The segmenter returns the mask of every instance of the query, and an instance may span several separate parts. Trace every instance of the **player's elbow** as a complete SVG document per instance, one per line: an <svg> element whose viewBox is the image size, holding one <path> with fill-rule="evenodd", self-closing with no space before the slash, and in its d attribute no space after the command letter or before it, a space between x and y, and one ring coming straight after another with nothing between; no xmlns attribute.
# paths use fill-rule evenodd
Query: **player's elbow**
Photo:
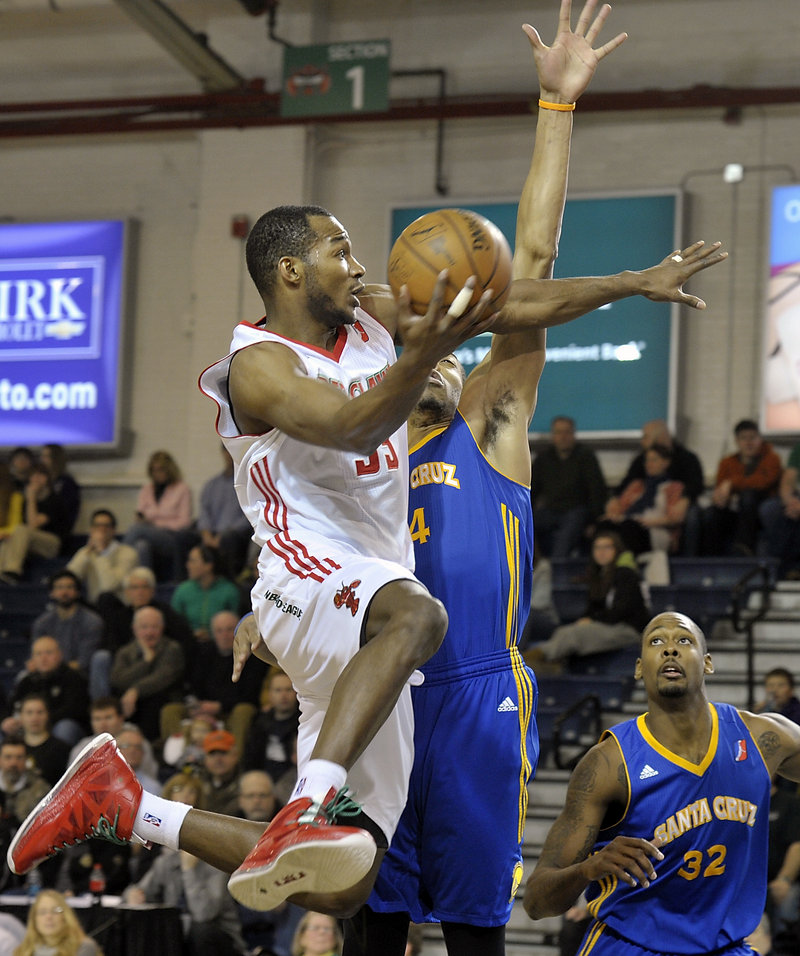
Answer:
<svg viewBox="0 0 800 956"><path fill-rule="evenodd" d="M550 900L541 882L531 877L525 888L523 899L523 907L527 915L533 920L537 920L548 917L558 915L563 911Z"/></svg>

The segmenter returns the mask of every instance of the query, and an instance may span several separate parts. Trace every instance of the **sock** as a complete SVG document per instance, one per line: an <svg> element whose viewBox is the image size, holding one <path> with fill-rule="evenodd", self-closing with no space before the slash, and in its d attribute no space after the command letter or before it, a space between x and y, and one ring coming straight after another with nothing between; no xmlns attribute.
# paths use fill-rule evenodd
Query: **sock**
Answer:
<svg viewBox="0 0 800 956"><path fill-rule="evenodd" d="M331 788L337 791L344 786L347 772L344 767L324 759L311 759L306 766L303 775L297 782L289 800L294 800L302 796L315 798L324 797Z"/></svg>
<svg viewBox="0 0 800 956"><path fill-rule="evenodd" d="M156 796L144 790L135 819L133 829L134 835L144 842L148 842L166 846L178 850L179 833L184 819L192 806Z"/></svg>

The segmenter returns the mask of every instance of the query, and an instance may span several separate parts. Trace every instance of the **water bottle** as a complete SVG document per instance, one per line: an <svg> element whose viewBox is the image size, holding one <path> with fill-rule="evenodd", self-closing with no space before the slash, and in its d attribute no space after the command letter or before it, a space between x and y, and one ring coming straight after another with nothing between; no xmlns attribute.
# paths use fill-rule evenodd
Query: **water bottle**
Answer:
<svg viewBox="0 0 800 956"><path fill-rule="evenodd" d="M105 891L106 887L106 877L101 864L97 861L93 866L89 879L89 891L98 902L100 897Z"/></svg>
<svg viewBox="0 0 800 956"><path fill-rule="evenodd" d="M27 895L33 900L42 888L42 878L37 866L28 872L26 879L26 885Z"/></svg>

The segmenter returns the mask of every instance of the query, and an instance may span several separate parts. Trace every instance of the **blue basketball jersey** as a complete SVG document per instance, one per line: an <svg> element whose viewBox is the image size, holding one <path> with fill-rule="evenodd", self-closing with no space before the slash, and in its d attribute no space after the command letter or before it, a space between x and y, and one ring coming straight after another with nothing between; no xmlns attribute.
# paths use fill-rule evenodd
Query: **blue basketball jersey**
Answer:
<svg viewBox="0 0 800 956"><path fill-rule="evenodd" d="M458 411L450 426L423 441L410 452L409 524L415 552L416 575L446 607L450 620L447 636L436 654L422 667L423 672L515 646L526 622L529 609L533 554L533 523L529 488L501 474L485 459L462 415Z"/></svg>
<svg viewBox="0 0 800 956"><path fill-rule="evenodd" d="M711 703L712 731L708 752L697 766L667 750L649 732L644 715L606 731L616 739L623 757L630 788L630 803L621 821L602 833L594 851L600 850L618 834L648 839L661 836L664 861L653 863L658 877L647 888L631 887L610 876L590 885L587 891L590 912L596 920L587 933L582 953L594 952L606 926L621 937L647 949L670 954L694 954L715 951L738 943L758 925L765 903L770 795L770 775L751 735L734 706Z"/></svg>
<svg viewBox="0 0 800 956"><path fill-rule="evenodd" d="M539 758L535 714L538 693L534 676L515 647L528 613L532 564L532 519L529 489L500 474L483 456L464 418L458 412L450 426L418 445L411 453L409 523L415 547L417 576L446 607L450 622L441 649L424 665L425 683L412 689L415 721L415 752L407 803L368 903L377 912L407 911L414 922L445 920L487 927L506 924L523 874L521 847L527 807L527 785Z"/></svg>

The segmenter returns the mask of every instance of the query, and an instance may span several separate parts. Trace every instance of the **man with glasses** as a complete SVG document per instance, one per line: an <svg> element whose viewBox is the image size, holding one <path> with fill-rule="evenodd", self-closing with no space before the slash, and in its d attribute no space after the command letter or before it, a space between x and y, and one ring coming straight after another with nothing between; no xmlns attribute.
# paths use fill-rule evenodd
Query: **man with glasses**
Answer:
<svg viewBox="0 0 800 956"><path fill-rule="evenodd" d="M67 564L67 569L75 574L82 582L87 601L92 604L96 603L101 593L110 592L121 598L123 593L123 581L138 563L138 555L134 548L116 540L117 522L115 515L109 510L100 508L94 511L91 516L89 533L87 543L76 552Z"/></svg>

